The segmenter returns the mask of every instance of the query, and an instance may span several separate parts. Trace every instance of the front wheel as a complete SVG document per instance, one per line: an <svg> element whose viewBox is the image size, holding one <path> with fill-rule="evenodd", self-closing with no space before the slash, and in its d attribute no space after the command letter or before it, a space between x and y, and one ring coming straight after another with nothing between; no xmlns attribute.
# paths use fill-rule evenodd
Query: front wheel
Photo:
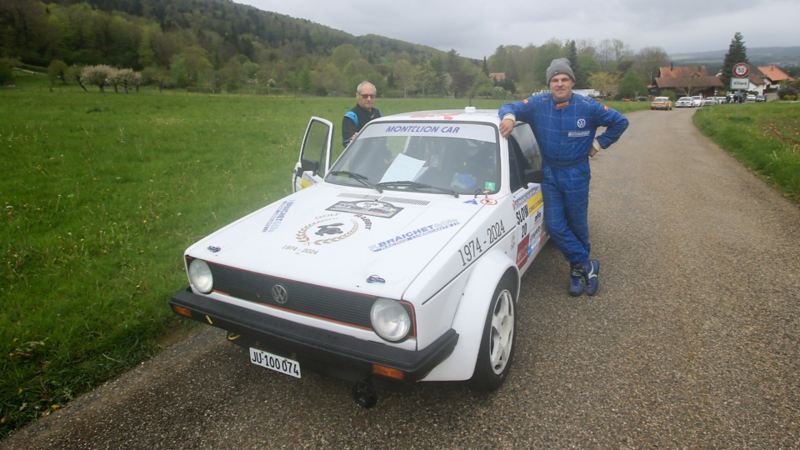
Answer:
<svg viewBox="0 0 800 450"><path fill-rule="evenodd" d="M500 387L506 378L510 369L514 349L515 309L515 301L512 283L505 277L498 285L495 291L487 314L474 374L471 381L473 388L484 391L493 391Z"/></svg>

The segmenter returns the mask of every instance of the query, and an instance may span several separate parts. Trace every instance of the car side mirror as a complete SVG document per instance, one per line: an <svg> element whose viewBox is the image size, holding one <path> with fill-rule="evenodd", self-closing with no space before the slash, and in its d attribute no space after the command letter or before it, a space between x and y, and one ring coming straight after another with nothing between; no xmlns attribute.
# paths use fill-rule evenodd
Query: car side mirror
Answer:
<svg viewBox="0 0 800 450"><path fill-rule="evenodd" d="M543 179L543 171L541 170L530 169L526 169L524 174L526 182L540 184Z"/></svg>
<svg viewBox="0 0 800 450"><path fill-rule="evenodd" d="M302 176L302 173L309 171L315 174L318 172L320 163L317 161L302 159L301 164L297 171L297 175L298 177Z"/></svg>

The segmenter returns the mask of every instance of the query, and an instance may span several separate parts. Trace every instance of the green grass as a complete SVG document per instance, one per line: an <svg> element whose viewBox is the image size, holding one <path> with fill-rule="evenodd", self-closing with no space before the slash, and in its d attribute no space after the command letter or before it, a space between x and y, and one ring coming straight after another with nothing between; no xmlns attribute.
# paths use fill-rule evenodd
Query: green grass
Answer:
<svg viewBox="0 0 800 450"><path fill-rule="evenodd" d="M738 160L795 201L800 201L800 104L789 102L770 102L729 105L701 109L693 116L693 120L698 129L731 154Z"/></svg>
<svg viewBox="0 0 800 450"><path fill-rule="evenodd" d="M337 121L355 103L353 98L276 97L186 94L145 90L136 94L85 92L75 87L57 87L51 91L45 77L35 74L19 74L16 89L0 89L0 153L4 168L0 183L0 256L3 260L0 293L0 437L39 416L47 414L69 400L157 353L165 338L188 326L172 314L166 303L171 294L186 286L181 254L188 245L217 228L290 192L290 176L308 116L317 115ZM379 99L378 105L385 114L415 110L464 107L465 99ZM476 100L478 107L498 107L501 101ZM612 104L625 112L642 105L636 103Z"/></svg>

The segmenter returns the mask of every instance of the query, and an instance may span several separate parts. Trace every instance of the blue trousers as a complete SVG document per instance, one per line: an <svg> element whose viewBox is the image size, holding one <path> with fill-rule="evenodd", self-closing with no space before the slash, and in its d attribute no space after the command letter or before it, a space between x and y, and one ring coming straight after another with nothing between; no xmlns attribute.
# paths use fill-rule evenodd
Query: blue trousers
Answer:
<svg viewBox="0 0 800 450"><path fill-rule="evenodd" d="M588 203L590 176L589 162L588 161L564 168L551 167L545 164L543 168L543 180L541 185L544 203L544 218L547 229L551 237L563 254L566 260L572 264L588 262L590 253L590 245L588 223Z"/></svg>

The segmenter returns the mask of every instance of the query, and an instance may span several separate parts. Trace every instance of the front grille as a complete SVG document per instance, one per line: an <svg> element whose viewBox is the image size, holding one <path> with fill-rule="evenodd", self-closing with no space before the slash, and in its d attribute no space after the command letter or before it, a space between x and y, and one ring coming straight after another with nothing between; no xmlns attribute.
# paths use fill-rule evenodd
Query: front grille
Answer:
<svg viewBox="0 0 800 450"><path fill-rule="evenodd" d="M376 297L332 289L238 269L208 262L213 275L215 290L237 298L284 309L299 313L356 326L371 329L370 311ZM277 284L283 285L289 295L286 304L279 304L272 298L272 288Z"/></svg>

